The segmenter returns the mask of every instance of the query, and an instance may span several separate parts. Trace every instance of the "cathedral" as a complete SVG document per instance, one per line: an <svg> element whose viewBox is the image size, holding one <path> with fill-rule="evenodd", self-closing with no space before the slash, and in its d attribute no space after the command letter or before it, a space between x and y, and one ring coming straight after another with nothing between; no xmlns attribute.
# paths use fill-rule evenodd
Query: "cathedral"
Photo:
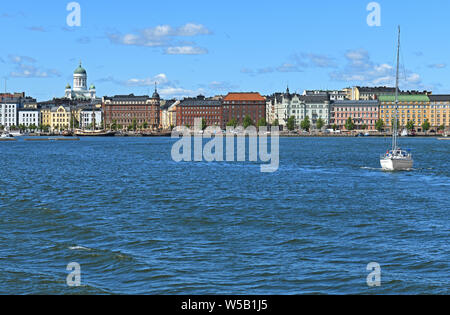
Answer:
<svg viewBox="0 0 450 315"><path fill-rule="evenodd" d="M96 90L94 85L91 85L89 89L87 87L87 72L82 66L80 61L79 67L74 71L73 78L73 88L68 84L65 90L65 98L73 100L96 100Z"/></svg>

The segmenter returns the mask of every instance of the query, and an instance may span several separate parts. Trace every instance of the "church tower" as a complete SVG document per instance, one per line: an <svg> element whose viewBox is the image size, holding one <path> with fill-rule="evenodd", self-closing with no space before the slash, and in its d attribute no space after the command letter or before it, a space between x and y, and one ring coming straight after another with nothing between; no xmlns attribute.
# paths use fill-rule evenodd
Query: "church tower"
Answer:
<svg viewBox="0 0 450 315"><path fill-rule="evenodd" d="M76 92L86 92L87 90L87 74L86 70L82 67L81 60L79 66L74 72L73 79L73 90Z"/></svg>

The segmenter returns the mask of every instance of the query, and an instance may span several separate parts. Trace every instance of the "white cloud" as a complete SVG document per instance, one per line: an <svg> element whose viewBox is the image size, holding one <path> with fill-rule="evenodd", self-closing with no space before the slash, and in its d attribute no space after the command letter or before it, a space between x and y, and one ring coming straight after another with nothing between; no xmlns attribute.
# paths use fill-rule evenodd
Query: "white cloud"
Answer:
<svg viewBox="0 0 450 315"><path fill-rule="evenodd" d="M207 54L208 52L206 49L198 47L188 46L177 46L175 47L168 47L165 52L166 54L171 55L194 55Z"/></svg>
<svg viewBox="0 0 450 315"><path fill-rule="evenodd" d="M10 73L10 77L31 78L42 78L55 77L60 77L61 75L57 70L53 69L49 69L45 70L41 69L34 65L36 61L33 57L14 55L9 55L10 62L15 65L15 70Z"/></svg>
<svg viewBox="0 0 450 315"><path fill-rule="evenodd" d="M437 63L439 64L434 64L428 65L429 68L438 69L443 69L447 67L448 66L444 63Z"/></svg>
<svg viewBox="0 0 450 315"><path fill-rule="evenodd" d="M199 47L183 45L176 43L176 38L193 37L201 35L208 35L213 33L202 24L188 23L177 28L174 28L169 25L160 25L140 30L135 33L122 34L118 33L112 33L107 35L111 42L123 45L130 45L148 47L166 47L165 52L167 54L182 54L191 55L206 54L207 50Z"/></svg>

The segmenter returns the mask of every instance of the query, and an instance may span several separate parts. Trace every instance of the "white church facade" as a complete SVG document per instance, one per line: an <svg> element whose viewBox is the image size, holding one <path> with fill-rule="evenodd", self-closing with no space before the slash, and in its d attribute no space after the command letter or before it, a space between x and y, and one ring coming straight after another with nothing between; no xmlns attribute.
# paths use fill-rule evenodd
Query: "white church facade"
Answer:
<svg viewBox="0 0 450 315"><path fill-rule="evenodd" d="M73 100L96 100L96 89L94 85L91 85L89 89L87 87L87 72L82 66L81 61L79 67L74 71L73 78L73 87L70 86L70 84L67 85L65 91L65 98Z"/></svg>

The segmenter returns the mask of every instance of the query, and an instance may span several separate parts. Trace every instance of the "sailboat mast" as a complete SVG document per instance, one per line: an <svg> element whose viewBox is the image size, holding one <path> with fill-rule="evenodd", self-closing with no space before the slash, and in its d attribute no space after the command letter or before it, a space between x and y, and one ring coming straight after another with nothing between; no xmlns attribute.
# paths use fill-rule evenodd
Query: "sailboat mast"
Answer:
<svg viewBox="0 0 450 315"><path fill-rule="evenodd" d="M396 78L395 99L395 112L393 125L393 150L395 151L397 148L398 142L397 144L398 130L398 114L399 92L399 75L400 53L400 32L401 30L399 25L398 30L398 40L397 57Z"/></svg>

